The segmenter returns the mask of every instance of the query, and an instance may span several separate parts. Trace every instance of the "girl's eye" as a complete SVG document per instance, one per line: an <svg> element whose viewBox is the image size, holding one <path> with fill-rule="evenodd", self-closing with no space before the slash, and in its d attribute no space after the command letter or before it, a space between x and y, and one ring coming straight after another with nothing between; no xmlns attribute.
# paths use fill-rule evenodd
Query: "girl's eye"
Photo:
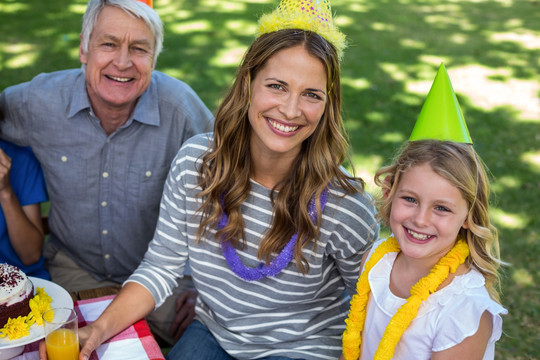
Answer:
<svg viewBox="0 0 540 360"><path fill-rule="evenodd" d="M416 200L412 197L406 196L404 196L401 198L407 202L412 203L416 203Z"/></svg>
<svg viewBox="0 0 540 360"><path fill-rule="evenodd" d="M451 210L443 206L437 206L434 208L438 211L445 212L451 212Z"/></svg>

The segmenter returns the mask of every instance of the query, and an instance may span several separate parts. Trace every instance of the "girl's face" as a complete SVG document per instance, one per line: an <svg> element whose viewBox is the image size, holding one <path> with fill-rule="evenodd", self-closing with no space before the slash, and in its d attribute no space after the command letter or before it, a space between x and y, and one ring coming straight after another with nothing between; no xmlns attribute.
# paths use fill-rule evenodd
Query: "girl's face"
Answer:
<svg viewBox="0 0 540 360"><path fill-rule="evenodd" d="M460 228L467 228L467 222L468 206L459 189L444 178L434 172L428 163L412 167L403 174L392 199L390 219L390 227L401 248L403 255L412 258L426 260L434 264L454 246Z"/></svg>
<svg viewBox="0 0 540 360"><path fill-rule="evenodd" d="M273 159L278 158L286 161L294 159L299 152L303 141L313 134L324 112L326 100L326 73L323 63L317 58L311 55L301 46L297 46L282 50L273 55L252 81L251 86L251 103L248 113L249 121L252 129L251 144L251 151L264 158Z"/></svg>

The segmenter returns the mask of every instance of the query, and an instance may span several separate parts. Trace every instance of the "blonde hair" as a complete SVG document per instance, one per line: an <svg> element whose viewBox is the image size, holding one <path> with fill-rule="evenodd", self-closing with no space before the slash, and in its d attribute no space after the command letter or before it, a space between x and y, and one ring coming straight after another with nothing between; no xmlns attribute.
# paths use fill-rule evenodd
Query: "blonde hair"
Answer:
<svg viewBox="0 0 540 360"><path fill-rule="evenodd" d="M303 142L301 150L291 167L290 174L272 189L271 197L274 208L274 215L271 227L260 244L257 256L268 264L272 255L280 252L293 234L298 233L294 256L299 270L304 273L309 270L309 264L302 254L302 248L311 242L315 248L321 220L319 196L332 183L343 188L348 193L363 191L364 181L350 176L341 170L340 165L347 157L349 144L345 134L341 112L340 68L336 51L318 34L307 31L286 29L262 35L255 40L246 53L237 73L235 81L218 110L215 118L213 144L204 156L200 170L199 183L202 189L198 196L204 200L201 207L202 219L198 233L198 240L208 234L210 228L215 228L222 213L221 197L229 220L227 225L215 234L218 241L230 241L235 246L245 245L244 224L241 212L241 205L247 198L250 188L251 163L250 146L251 127L248 118L250 79L254 79L270 58L279 51L296 46L302 46L312 55L321 60L327 72L327 100L324 112L317 128L311 136ZM315 195L318 219L316 226L311 221L307 210L309 201Z"/></svg>
<svg viewBox="0 0 540 360"><path fill-rule="evenodd" d="M459 234L468 243L470 250L470 255L467 260L468 267L473 266L480 271L485 278L488 291L491 297L499 303L500 281L499 268L503 263L500 259L500 253L497 229L490 223L489 210L490 182L484 165L472 145L447 141L429 140L408 142L396 157L392 165L382 167L375 173L375 183L381 187L388 200L380 199L379 217L388 228L393 196L403 174L414 166L425 164L429 164L435 173L444 178L459 189L469 208L467 217L468 229L461 228Z"/></svg>

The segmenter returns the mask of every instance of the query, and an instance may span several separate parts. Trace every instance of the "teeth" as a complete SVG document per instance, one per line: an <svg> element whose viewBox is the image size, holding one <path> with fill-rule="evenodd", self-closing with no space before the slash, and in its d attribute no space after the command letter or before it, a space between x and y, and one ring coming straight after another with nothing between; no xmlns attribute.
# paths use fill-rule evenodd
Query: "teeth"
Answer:
<svg viewBox="0 0 540 360"><path fill-rule="evenodd" d="M275 128L283 132L291 132L296 130L300 127L298 126L286 126L280 123L276 122L272 120L269 120L269 123Z"/></svg>
<svg viewBox="0 0 540 360"><path fill-rule="evenodd" d="M418 240L426 240L431 236L429 235L428 235L417 233L409 229L407 229L407 232L413 237Z"/></svg>
<svg viewBox="0 0 540 360"><path fill-rule="evenodd" d="M111 76L108 77L116 81L121 82L127 82L131 80L131 78L123 78Z"/></svg>

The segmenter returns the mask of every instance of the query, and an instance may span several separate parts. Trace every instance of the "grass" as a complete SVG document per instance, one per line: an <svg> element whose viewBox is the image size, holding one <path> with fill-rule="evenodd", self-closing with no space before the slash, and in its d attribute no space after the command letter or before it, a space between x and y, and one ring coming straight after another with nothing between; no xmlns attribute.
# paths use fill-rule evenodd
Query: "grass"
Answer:
<svg viewBox="0 0 540 360"><path fill-rule="evenodd" d="M540 197L540 112L539 93L540 24L538 17L540 2L531 0L333 0L332 4L340 27L348 36L349 44L342 67L345 120L353 146L352 159L357 172L368 180L370 190L375 191L370 179L377 167L389 160L401 142L407 139L441 60L446 64L477 150L488 165L493 175L493 221L499 229L502 257L511 264L504 273L502 302L510 312L504 319L504 333L497 345L497 359L540 359L540 309L539 268L536 263L540 255L538 204ZM157 68L190 84L213 111L232 78L243 53L252 40L258 17L276 6L274 0L197 1L179 0L156 0L155 7L165 22L165 48L159 59ZM1 0L0 12L0 89L30 79L38 73L77 67L80 24L86 2L82 0Z"/></svg>

